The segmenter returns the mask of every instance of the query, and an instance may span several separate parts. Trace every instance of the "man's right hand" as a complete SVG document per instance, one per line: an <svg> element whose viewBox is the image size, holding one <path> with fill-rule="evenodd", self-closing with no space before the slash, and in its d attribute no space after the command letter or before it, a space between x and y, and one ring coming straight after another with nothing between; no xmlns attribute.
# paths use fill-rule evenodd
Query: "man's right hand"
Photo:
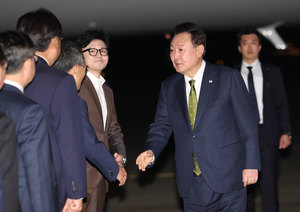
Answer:
<svg viewBox="0 0 300 212"><path fill-rule="evenodd" d="M65 205L62 211L63 212L81 212L82 208L83 201L81 200L83 199L71 199L67 198Z"/></svg>
<svg viewBox="0 0 300 212"><path fill-rule="evenodd" d="M144 152L139 155L136 160L136 165L138 165L139 170L145 171L147 166L148 166L153 159L154 154L152 150L148 150Z"/></svg>
<svg viewBox="0 0 300 212"><path fill-rule="evenodd" d="M120 186L124 185L127 179L127 173L124 167L120 166L119 167L119 172L117 178L118 181L120 182L119 185Z"/></svg>

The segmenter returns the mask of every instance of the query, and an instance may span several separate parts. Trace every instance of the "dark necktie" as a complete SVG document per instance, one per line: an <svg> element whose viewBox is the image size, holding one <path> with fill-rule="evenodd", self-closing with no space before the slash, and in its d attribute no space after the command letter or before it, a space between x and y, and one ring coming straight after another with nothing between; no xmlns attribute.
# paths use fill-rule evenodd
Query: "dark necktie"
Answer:
<svg viewBox="0 0 300 212"><path fill-rule="evenodd" d="M192 130L194 129L195 119L196 119L197 107L197 98L196 91L194 86L195 80L191 80L189 81L191 88L189 96L189 106L188 110L189 114L190 123ZM194 170L193 168L194 173L198 176L202 173L201 172L198 165L195 155L194 156Z"/></svg>
<svg viewBox="0 0 300 212"><path fill-rule="evenodd" d="M248 88L249 92L253 107L255 111L255 114L257 119L257 123L259 123L260 119L259 116L259 112L257 102L254 86L252 70L252 68L253 67L249 66L247 67L249 71L248 76Z"/></svg>

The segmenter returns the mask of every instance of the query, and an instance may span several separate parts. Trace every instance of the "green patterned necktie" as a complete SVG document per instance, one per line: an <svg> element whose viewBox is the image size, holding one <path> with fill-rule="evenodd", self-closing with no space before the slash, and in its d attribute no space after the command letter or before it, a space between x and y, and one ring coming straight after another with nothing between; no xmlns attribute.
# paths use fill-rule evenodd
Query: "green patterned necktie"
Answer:
<svg viewBox="0 0 300 212"><path fill-rule="evenodd" d="M193 131L194 127L197 111L197 96L196 91L194 86L195 80L191 80L189 81L191 88L189 96L189 106L188 110L189 112L189 116L190 124ZM194 170L193 168L194 173L198 176L202 173L201 172L198 165L195 154L194 156Z"/></svg>

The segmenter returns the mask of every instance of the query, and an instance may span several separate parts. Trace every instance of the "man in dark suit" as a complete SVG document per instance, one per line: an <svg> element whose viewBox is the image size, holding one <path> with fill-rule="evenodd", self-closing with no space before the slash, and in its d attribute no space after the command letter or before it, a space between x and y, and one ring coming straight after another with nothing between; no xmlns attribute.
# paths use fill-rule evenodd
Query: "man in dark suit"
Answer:
<svg viewBox="0 0 300 212"><path fill-rule="evenodd" d="M162 150L166 145L171 134L173 131L175 142L176 177L179 194L184 199L184 212L197 211L244 211L246 204L246 186L256 182L260 165L257 129L249 97L246 88L238 71L223 66L213 65L203 60L206 47L206 37L204 31L193 23L183 23L175 27L174 31L175 35L170 43L170 56L177 73L163 82L161 86L160 96L158 101L155 122L151 124L145 146L145 151L138 156L136 163L140 170L145 171L146 167L155 163Z"/></svg>
<svg viewBox="0 0 300 212"><path fill-rule="evenodd" d="M258 58L261 47L261 36L257 30L250 28L245 28L238 33L238 49L242 56L242 63L237 66L237 68L241 73L246 85L253 100L253 105L257 118L262 171L259 176L259 183L261 191L263 207L263 211L274 212L279 210L278 203L278 169L279 149L286 149L291 143L291 128L289 120L289 111L286 94L280 69L277 67L266 63L260 62ZM255 211L254 190L254 186L248 187L247 211Z"/></svg>
<svg viewBox="0 0 300 212"><path fill-rule="evenodd" d="M50 137L52 152L58 183L60 210L66 211L68 207L73 211L81 211L82 207L82 200L86 195L86 172L82 126L79 104L76 86L73 77L62 71L55 68L51 67L60 55L60 48L62 37L62 29L59 20L49 11L42 9L28 13L19 18L17 25L17 29L27 34L32 39L35 49L35 53L38 57L38 61L36 65L36 74L34 79L25 90L25 95L42 105L46 114Z"/></svg>
<svg viewBox="0 0 300 212"><path fill-rule="evenodd" d="M0 211L20 212L21 210L19 201L18 190L19 186L18 181L18 166L17 143L17 139L15 125L12 119L4 113L0 111ZM0 90L2 89L4 82L7 64L3 53L0 47Z"/></svg>
<svg viewBox="0 0 300 212"><path fill-rule="evenodd" d="M19 195L22 211L47 211L52 212L58 210L58 202L56 198L57 192L57 184L51 152L48 130L43 108L31 100L23 94L24 89L33 79L35 72L35 62L33 45L29 37L24 33L13 31L10 31L0 34L0 47L3 51L8 64L3 88L0 94L0 110L3 111L14 120L16 127L18 155L19 177Z"/></svg>
<svg viewBox="0 0 300 212"><path fill-rule="evenodd" d="M99 141L93 128L89 121L88 114L88 109L85 100L79 97L79 102L81 110L81 114L83 127L84 142L85 150L85 155L88 161L98 168L105 177L111 182L116 180L116 179L120 182L119 186L124 185L127 178L127 174L124 167L118 165L113 157L102 141ZM74 42L70 41L63 41L61 47L61 54L58 60L55 62L54 67L64 71L73 76L77 86L77 90L80 90L81 85L84 78L86 74L87 69L81 50Z"/></svg>
<svg viewBox="0 0 300 212"><path fill-rule="evenodd" d="M88 111L89 119L95 131L99 141L103 141L106 147L114 156L117 163L121 166L125 166L126 158L126 152L120 125L117 120L117 116L114 103L113 91L108 86L104 84L105 80L101 75L102 70L105 68L108 62L108 50L109 46L107 33L102 30L88 30L77 39L76 43L81 48L88 70L87 75L83 81L79 94L86 102L88 106ZM91 164L87 162L88 193L87 197L87 201L84 205L84 212L94 212L103 211L106 194L108 191L108 183L99 171Z"/></svg>

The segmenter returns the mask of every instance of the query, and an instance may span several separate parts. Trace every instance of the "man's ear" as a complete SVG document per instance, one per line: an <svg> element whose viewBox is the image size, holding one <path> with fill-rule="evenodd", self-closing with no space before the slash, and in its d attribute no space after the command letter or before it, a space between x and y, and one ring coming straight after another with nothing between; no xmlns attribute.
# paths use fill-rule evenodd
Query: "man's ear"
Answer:
<svg viewBox="0 0 300 212"><path fill-rule="evenodd" d="M203 56L204 51L204 47L201 43L201 45L197 46L197 57L199 58Z"/></svg>
<svg viewBox="0 0 300 212"><path fill-rule="evenodd" d="M58 36L56 36L52 38L49 47L51 44L51 46L56 48L56 50L59 46L58 47L59 40Z"/></svg>
<svg viewBox="0 0 300 212"><path fill-rule="evenodd" d="M241 54L241 46L238 46L238 50Z"/></svg>
<svg viewBox="0 0 300 212"><path fill-rule="evenodd" d="M31 69L31 64L32 60L31 62L32 58L28 58L24 63L22 69L26 71L30 71Z"/></svg>
<svg viewBox="0 0 300 212"><path fill-rule="evenodd" d="M32 58L29 58L24 62L23 66L21 70L22 74L28 84L28 80L32 81L31 80L33 79L29 79L32 77L32 73L35 69L32 68L33 63L32 59L33 60Z"/></svg>
<svg viewBox="0 0 300 212"><path fill-rule="evenodd" d="M73 67L70 71L69 74L74 75L72 76L77 77L79 69L79 65L77 64L74 66Z"/></svg>

